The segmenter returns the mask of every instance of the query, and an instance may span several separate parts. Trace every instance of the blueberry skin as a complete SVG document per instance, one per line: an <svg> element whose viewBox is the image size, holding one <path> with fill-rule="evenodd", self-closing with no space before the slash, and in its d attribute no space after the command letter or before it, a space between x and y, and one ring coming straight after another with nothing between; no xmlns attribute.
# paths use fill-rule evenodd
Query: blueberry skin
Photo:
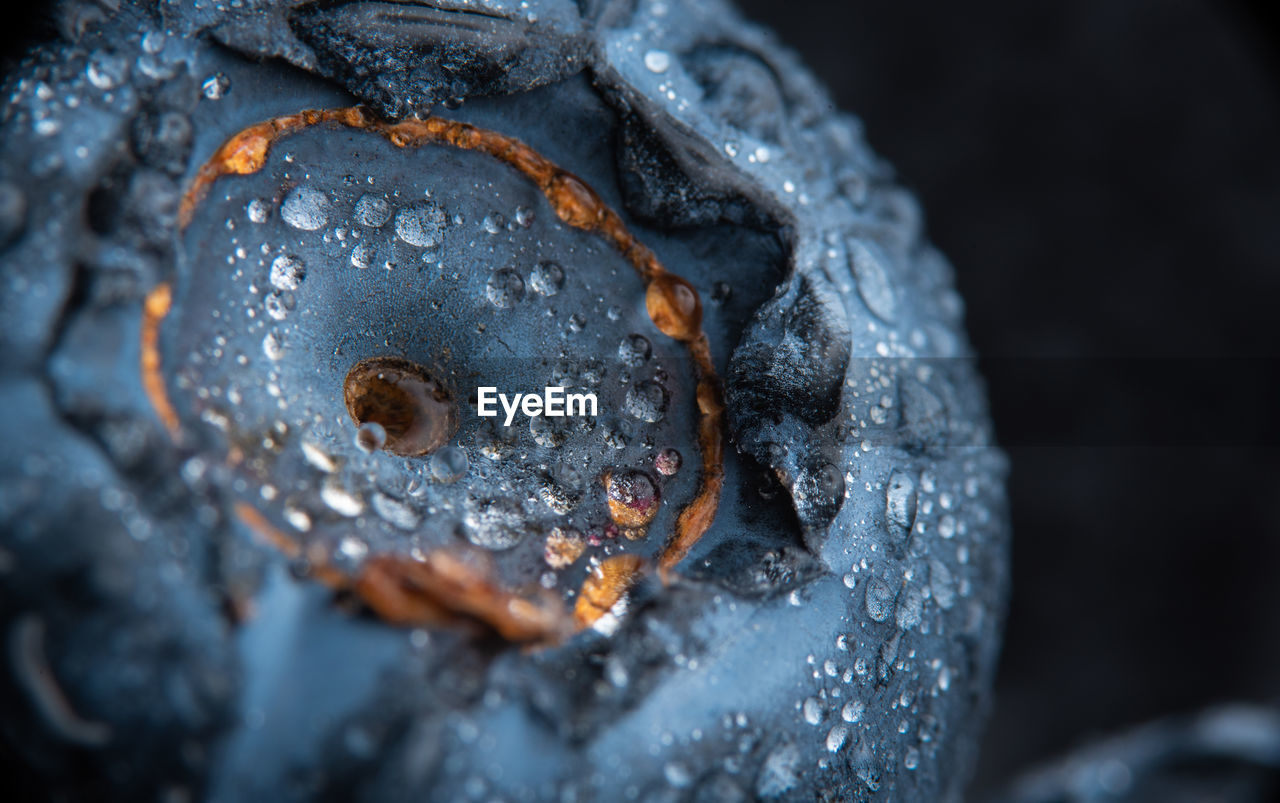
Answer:
<svg viewBox="0 0 1280 803"><path fill-rule="evenodd" d="M67 40L31 57L7 82L16 99L3 124L3 392L6 402L2 526L3 616L10 660L4 682L6 742L53 787L79 797L147 797L178 788L212 800L277 799L958 799L971 766L995 660L1008 570L1003 456L994 447L947 263L921 236L919 210L789 52L719 3L546 3L453 11L371 3L188 10L128 3L85 26L68 19ZM583 633L562 646L531 653L448 629L409 633L334 605L329 590L296 575L229 513L244 478L224 463L226 436L205 425L181 448L171 445L142 392L137 349L142 296L159 281L188 282L223 255L212 238L228 207L217 186L191 231L177 235L177 201L201 162L232 132L277 114L350 104L354 98L392 116L431 111L516 136L588 181L667 264L701 291L716 362L725 378L731 439L719 516L668 587L642 586L616 634ZM412 166L316 135L296 141L296 159L329 154L353 175L389 180ZM595 318L583 333L590 354L642 324L625 312L616 326ZM387 291L386 324L418 325L423 299ZM568 281L557 311L596 305L599 289ZM368 311L332 293L314 310L358 321ZM255 614L242 622L222 610L227 599L251 600ZM532 495L532 474L510 459L511 483ZM672 409L671 432L690 431L689 405ZM181 365L186 353L169 334L165 365ZM478 355L492 343L477 333L457 345ZM638 296L620 280L616 304L631 309ZM195 349L203 324L195 315L183 319ZM37 679L46 666L66 704ZM260 177L278 178L286 147ZM292 466L277 484L306 479ZM694 445L682 442L690 481ZM490 209L464 210L474 224Z"/></svg>

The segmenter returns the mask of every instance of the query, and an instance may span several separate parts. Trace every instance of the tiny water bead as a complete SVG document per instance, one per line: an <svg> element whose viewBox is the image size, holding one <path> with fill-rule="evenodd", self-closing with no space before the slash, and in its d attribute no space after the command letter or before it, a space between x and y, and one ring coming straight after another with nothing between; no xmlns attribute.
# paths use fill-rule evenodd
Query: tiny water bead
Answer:
<svg viewBox="0 0 1280 803"><path fill-rule="evenodd" d="M486 283L486 296L493 305L501 309L512 307L524 298L524 282L515 270L508 268L492 271Z"/></svg>
<svg viewBox="0 0 1280 803"><path fill-rule="evenodd" d="M529 534L529 527L520 505L512 500L504 498L479 500L468 512L465 518L465 534L469 541L478 546L495 551L510 549L520 543Z"/></svg>
<svg viewBox="0 0 1280 803"><path fill-rule="evenodd" d="M418 201L403 207L396 213L394 223L395 233L401 240L410 245L423 248L433 248L439 244L446 224L446 215L436 204L426 201Z"/></svg>
<svg viewBox="0 0 1280 803"><path fill-rule="evenodd" d="M357 428L355 439L356 446L366 453L371 453L382 449L386 442L387 436L385 428L375 421L366 421Z"/></svg>
<svg viewBox="0 0 1280 803"><path fill-rule="evenodd" d="M631 334L622 340L618 349L618 359L624 364L630 367L638 367L650 358L652 351L651 342L641 334Z"/></svg>
<svg viewBox="0 0 1280 803"><path fill-rule="evenodd" d="M360 225L370 228L380 228L390 219L391 207L387 200L380 196L369 194L363 194L357 201L355 207L355 219Z"/></svg>
<svg viewBox="0 0 1280 803"><path fill-rule="evenodd" d="M665 476L671 476L675 474L680 470L683 459L681 453L677 450L673 448L666 448L661 451L655 459L655 469L661 474Z"/></svg>
<svg viewBox="0 0 1280 803"><path fill-rule="evenodd" d="M607 500L610 516L618 526L629 529L646 527L655 518L660 507L660 494L657 484L647 473L637 470L619 470L606 472L604 479Z"/></svg>
<svg viewBox="0 0 1280 803"><path fill-rule="evenodd" d="M420 365L399 357L377 357L359 361L348 373L344 382L344 398L348 412L358 426L371 422L381 426L385 433L384 449L394 454L407 457L421 456L435 451L445 444L457 428L457 409L451 394Z"/></svg>
<svg viewBox="0 0 1280 803"><path fill-rule="evenodd" d="M429 466L432 477L441 483L451 483L456 482L464 477L469 467L469 460L465 450L456 446L447 446L435 452L430 459Z"/></svg>
<svg viewBox="0 0 1280 803"><path fill-rule="evenodd" d="M661 421L665 416L669 403L669 395L666 389L659 383L651 380L647 380L636 384L629 388L624 401L624 409L626 413L644 422L653 423Z"/></svg>
<svg viewBox="0 0 1280 803"><path fill-rule="evenodd" d="M305 231L315 231L327 224L330 201L325 194L311 187L298 186L288 194L281 205L281 218L291 227Z"/></svg>
<svg viewBox="0 0 1280 803"><path fill-rule="evenodd" d="M538 264L531 273L529 285L533 292L546 296L552 296L559 292L565 281L565 274L563 268L555 262L545 261Z"/></svg>
<svg viewBox="0 0 1280 803"><path fill-rule="evenodd" d="M305 265L302 260L294 256L282 255L274 259L270 268L270 283L277 289L282 291L295 290L301 285L306 273Z"/></svg>

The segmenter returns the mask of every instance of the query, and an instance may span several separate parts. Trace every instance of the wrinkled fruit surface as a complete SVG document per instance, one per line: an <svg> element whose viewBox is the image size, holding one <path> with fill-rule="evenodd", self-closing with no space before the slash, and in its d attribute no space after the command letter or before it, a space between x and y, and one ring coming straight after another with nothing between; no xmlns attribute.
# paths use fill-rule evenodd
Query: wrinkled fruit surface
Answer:
<svg viewBox="0 0 1280 803"><path fill-rule="evenodd" d="M33 54L7 79L0 209L4 459L0 466L0 565L6 650L4 740L53 789L81 798L154 796L167 789L210 799L547 800L950 799L964 789L995 664L1008 565L1004 481L946 261L922 238L919 210L789 52L717 2L490 3L68 4L61 41ZM481 388L528 395L552 386L598 399L596 415L481 417Z"/></svg>

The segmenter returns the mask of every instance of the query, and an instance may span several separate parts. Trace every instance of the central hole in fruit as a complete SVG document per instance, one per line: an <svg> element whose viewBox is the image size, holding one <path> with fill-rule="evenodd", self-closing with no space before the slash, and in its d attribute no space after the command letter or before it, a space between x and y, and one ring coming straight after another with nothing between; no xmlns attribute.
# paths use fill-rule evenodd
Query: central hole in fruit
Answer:
<svg viewBox="0 0 1280 803"><path fill-rule="evenodd" d="M423 367L409 360L396 357L376 357L362 360L350 369L344 381L344 398L347 409L357 426L376 424L383 430L375 438L385 438L380 447L393 454L409 457L426 455L446 444L457 427L456 406L448 390ZM361 431L362 436L371 428L366 428Z"/></svg>

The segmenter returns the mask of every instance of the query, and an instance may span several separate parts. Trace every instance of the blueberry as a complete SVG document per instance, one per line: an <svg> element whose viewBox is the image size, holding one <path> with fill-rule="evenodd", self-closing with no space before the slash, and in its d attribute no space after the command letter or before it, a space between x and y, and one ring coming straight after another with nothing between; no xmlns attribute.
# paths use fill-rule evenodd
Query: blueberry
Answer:
<svg viewBox="0 0 1280 803"><path fill-rule="evenodd" d="M77 793L71 765L119 798L174 788L215 799L396 798L938 798L962 789L993 668L1007 567L1003 467L960 325L949 269L901 213L904 197L792 57L718 3L604 4L486 3L484 13L433 5L281 4L264 11L170 8L164 35L127 2L79 39L25 65L5 127L0 246L5 249L6 407L0 554L12 671L4 686L11 747L62 792ZM482 416L489 391L538 397L537 407ZM566 418L530 416L554 386L582 406Z"/></svg>

